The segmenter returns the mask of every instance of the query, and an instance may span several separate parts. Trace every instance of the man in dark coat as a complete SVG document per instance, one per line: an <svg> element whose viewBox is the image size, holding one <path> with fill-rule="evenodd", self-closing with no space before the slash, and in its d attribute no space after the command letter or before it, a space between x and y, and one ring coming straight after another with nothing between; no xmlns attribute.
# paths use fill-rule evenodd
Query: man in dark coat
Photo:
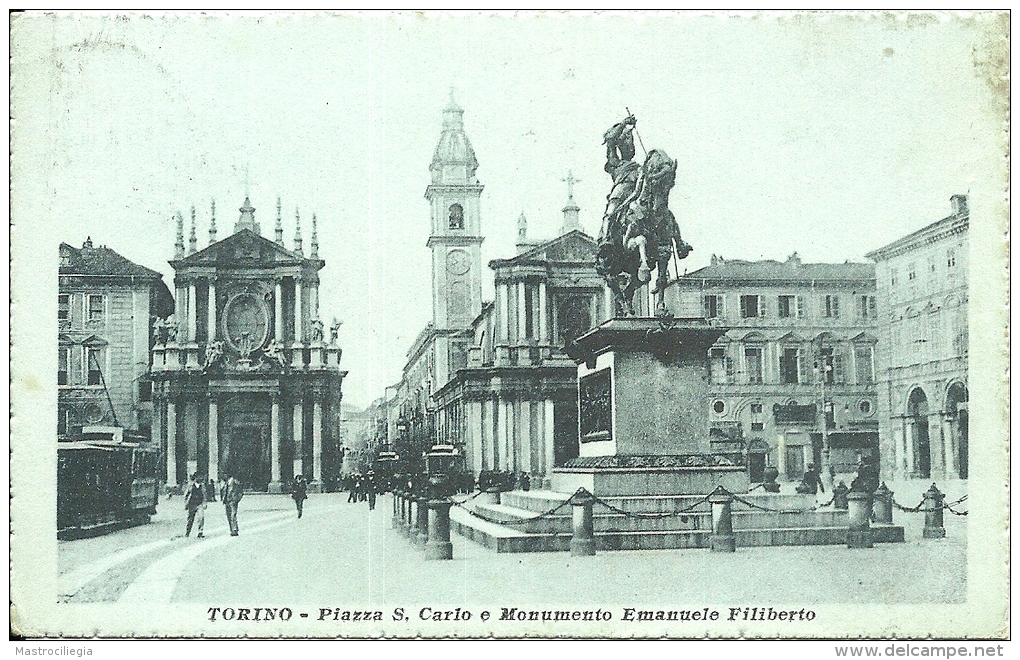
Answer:
<svg viewBox="0 0 1020 660"><path fill-rule="evenodd" d="M221 490L220 496L224 505L231 536L239 536L237 517L238 505L243 496L243 488L240 482L235 479L233 475L229 475Z"/></svg>
<svg viewBox="0 0 1020 660"><path fill-rule="evenodd" d="M820 478L820 473L814 464L809 464L808 469L804 475L801 484L796 485L796 492L803 494L816 494L819 490L824 493L824 487Z"/></svg>
<svg viewBox="0 0 1020 660"><path fill-rule="evenodd" d="M307 482L302 474L298 474L294 478L291 495L295 502L299 519L302 517L304 500L307 499Z"/></svg>
<svg viewBox="0 0 1020 660"><path fill-rule="evenodd" d="M186 531L185 537L189 536L197 516L198 522L198 538L204 538L204 513L206 506L206 501L205 488L202 480L197 473L191 475L191 482L185 494L185 508L188 513Z"/></svg>
<svg viewBox="0 0 1020 660"><path fill-rule="evenodd" d="M377 485L375 479L374 471L369 471L364 482L363 488L368 500L369 510L374 510L377 496Z"/></svg>

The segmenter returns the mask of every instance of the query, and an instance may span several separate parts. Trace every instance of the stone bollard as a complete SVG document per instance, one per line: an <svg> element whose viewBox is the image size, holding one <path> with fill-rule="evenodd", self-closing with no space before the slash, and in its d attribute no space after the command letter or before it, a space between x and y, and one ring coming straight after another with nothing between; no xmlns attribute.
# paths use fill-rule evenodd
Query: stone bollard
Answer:
<svg viewBox="0 0 1020 660"><path fill-rule="evenodd" d="M731 494L723 490L719 490L710 496L708 500L711 506L712 533L709 538L711 552L735 552L735 539L732 526L732 504L733 498Z"/></svg>
<svg viewBox="0 0 1020 660"><path fill-rule="evenodd" d="M873 539L870 526L871 512L871 494L862 492L853 491L848 494L848 523L847 544L848 548L873 548Z"/></svg>
<svg viewBox="0 0 1020 660"><path fill-rule="evenodd" d="M893 492L891 492L883 481L880 486L873 495L873 507L874 523L884 525L892 525L892 506Z"/></svg>
<svg viewBox="0 0 1020 660"><path fill-rule="evenodd" d="M594 556L596 551L593 527L593 505L595 500L594 496L582 487L572 495L569 501L572 506L572 538L570 542L570 551L572 556Z"/></svg>
<svg viewBox="0 0 1020 660"><path fill-rule="evenodd" d="M923 538L928 539L938 539L945 538L946 534L944 526L944 513L942 508L944 502L945 496L937 487L934 482L924 496L925 524L923 531Z"/></svg>
<svg viewBox="0 0 1020 660"><path fill-rule="evenodd" d="M487 488L482 491L478 498L480 503L485 504L501 504L501 494L499 488Z"/></svg>
<svg viewBox="0 0 1020 660"><path fill-rule="evenodd" d="M848 509L848 499L849 489L843 481L841 480L837 486L833 490L833 506L835 509L846 510Z"/></svg>
<svg viewBox="0 0 1020 660"><path fill-rule="evenodd" d="M450 538L450 509L453 503L448 499L427 499L428 513L428 538L425 548L425 560L449 560L453 558L452 545Z"/></svg>
<svg viewBox="0 0 1020 660"><path fill-rule="evenodd" d="M429 535L428 530L428 518L429 520L427 498L421 496L417 501L418 507L417 528L417 533L416 542L423 546L427 545Z"/></svg>

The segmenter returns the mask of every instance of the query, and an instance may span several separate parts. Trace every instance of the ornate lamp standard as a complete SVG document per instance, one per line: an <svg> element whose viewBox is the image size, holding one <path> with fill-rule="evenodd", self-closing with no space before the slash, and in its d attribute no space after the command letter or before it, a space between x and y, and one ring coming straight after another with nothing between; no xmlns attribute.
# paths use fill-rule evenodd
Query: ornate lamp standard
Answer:
<svg viewBox="0 0 1020 660"><path fill-rule="evenodd" d="M821 459L819 469L822 482L828 492L832 492L833 484L830 459L831 451L828 430L827 402L825 389L826 381L833 369L831 361L823 354L822 343L819 338L817 349L817 357L813 371L819 387L819 398L818 415L822 439Z"/></svg>

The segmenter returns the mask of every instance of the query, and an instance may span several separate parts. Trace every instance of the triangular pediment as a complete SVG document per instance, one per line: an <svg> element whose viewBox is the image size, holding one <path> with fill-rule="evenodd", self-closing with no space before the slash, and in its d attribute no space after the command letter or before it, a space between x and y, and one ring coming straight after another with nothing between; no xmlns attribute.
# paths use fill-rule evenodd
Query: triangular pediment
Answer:
<svg viewBox="0 0 1020 660"><path fill-rule="evenodd" d="M550 262L594 262L597 245L595 240L580 230L575 230L561 236L538 245L526 251L509 261L534 261L538 260Z"/></svg>
<svg viewBox="0 0 1020 660"><path fill-rule="evenodd" d="M172 262L177 269L183 266L252 266L302 263L307 260L301 255L247 229L242 229L232 235L182 259Z"/></svg>

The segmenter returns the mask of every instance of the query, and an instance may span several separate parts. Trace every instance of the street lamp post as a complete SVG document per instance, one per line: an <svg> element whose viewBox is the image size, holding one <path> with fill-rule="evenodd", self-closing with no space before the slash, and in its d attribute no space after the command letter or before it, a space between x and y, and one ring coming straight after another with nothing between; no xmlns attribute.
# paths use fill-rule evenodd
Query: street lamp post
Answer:
<svg viewBox="0 0 1020 660"><path fill-rule="evenodd" d="M819 384L819 393L820 397L819 410L820 427L822 436L821 465L819 466L821 482L828 492L832 492L833 486L830 457L831 453L828 430L827 404L825 390L826 380L833 367L825 358L820 344L818 351L818 358L814 371L817 380Z"/></svg>

